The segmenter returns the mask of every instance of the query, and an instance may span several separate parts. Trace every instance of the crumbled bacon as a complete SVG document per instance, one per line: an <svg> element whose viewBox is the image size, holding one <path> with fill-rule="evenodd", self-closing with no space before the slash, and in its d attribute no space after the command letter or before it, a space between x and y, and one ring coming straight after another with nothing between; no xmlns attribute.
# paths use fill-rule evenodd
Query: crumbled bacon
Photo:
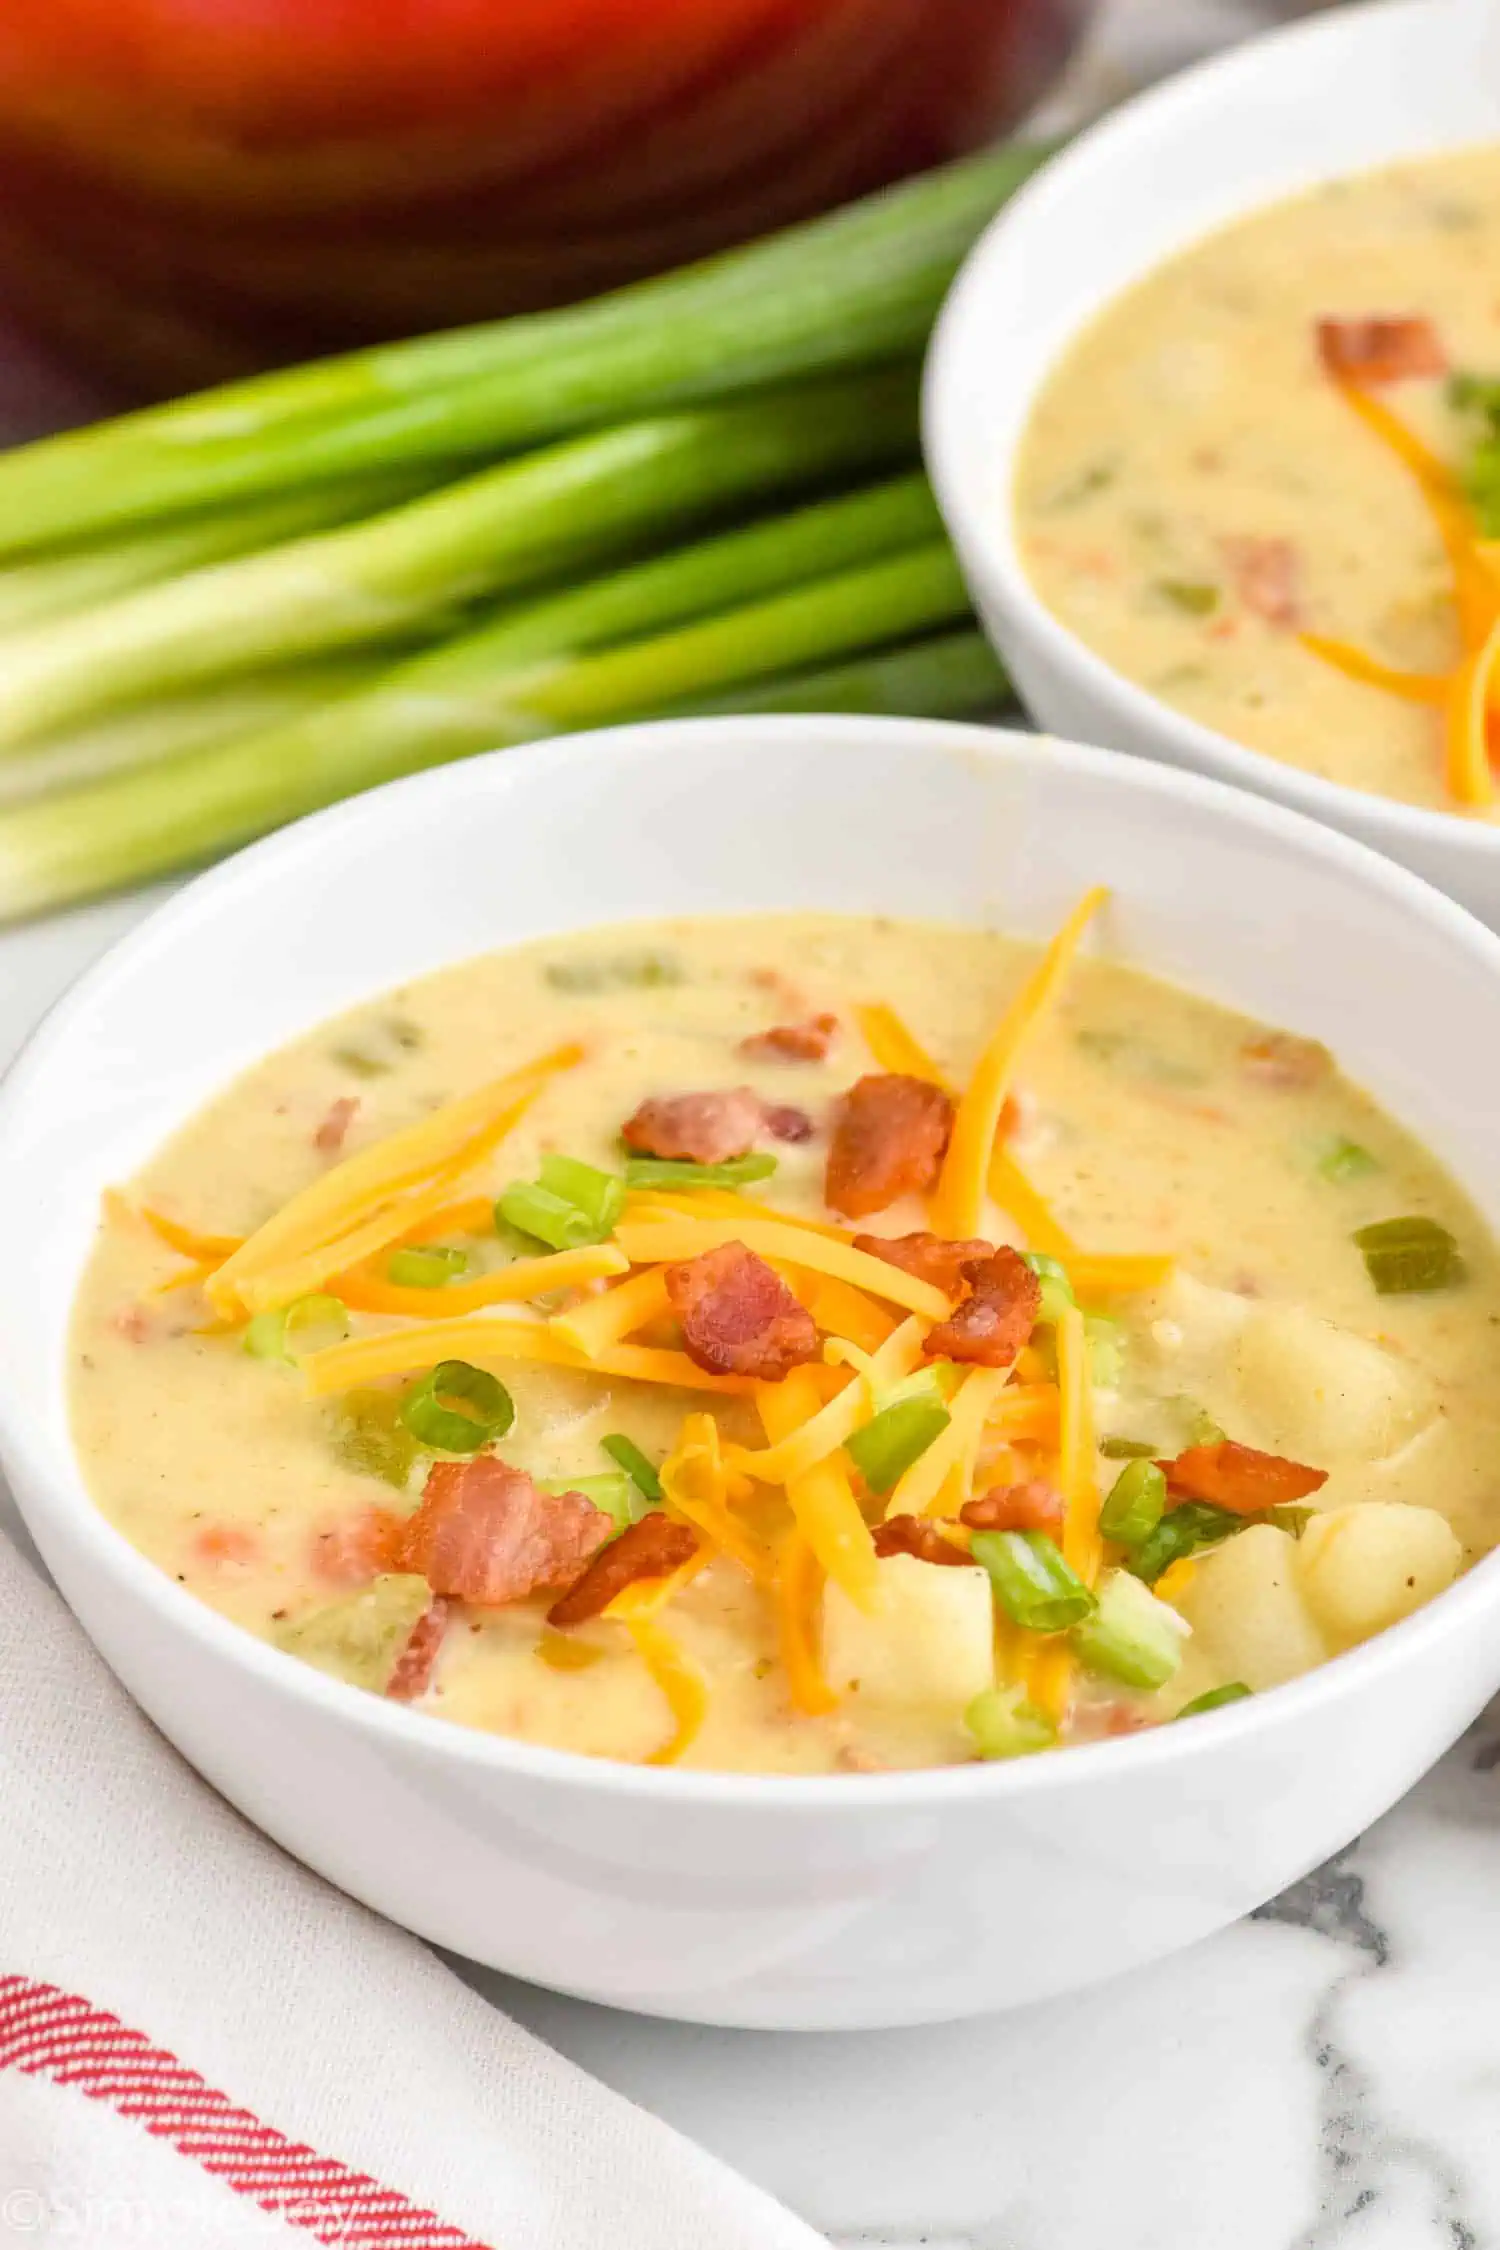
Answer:
<svg viewBox="0 0 1500 2250"><path fill-rule="evenodd" d="M855 1237L854 1249L885 1261L955 1298L963 1291L965 1267L995 1255L992 1244L980 1239L951 1240L926 1232L913 1232L896 1238L863 1233Z"/></svg>
<svg viewBox="0 0 1500 2250"><path fill-rule="evenodd" d="M882 1210L905 1194L924 1193L935 1184L952 1129L953 1103L948 1095L928 1081L903 1074L865 1075L850 1088L837 1109L824 1189L828 1204L850 1218L860 1218Z"/></svg>
<svg viewBox="0 0 1500 2250"><path fill-rule="evenodd" d="M390 1567L424 1574L435 1593L488 1607L524 1600L539 1590L566 1585L613 1532L613 1519L576 1491L554 1494L541 1491L529 1476L490 1454L463 1461L438 1463L431 1469L421 1504L392 1541Z"/></svg>
<svg viewBox="0 0 1500 2250"><path fill-rule="evenodd" d="M1242 535L1227 538L1221 543L1241 605L1272 626L1291 629L1301 623L1300 562L1297 550L1288 539Z"/></svg>
<svg viewBox="0 0 1500 2250"><path fill-rule="evenodd" d="M801 1022L779 1025L741 1040L738 1052L750 1059L801 1061L820 1061L826 1058L838 1031L838 1018L832 1013L821 1013Z"/></svg>
<svg viewBox="0 0 1500 2250"><path fill-rule="evenodd" d="M1196 1446L1161 1464L1167 1478L1169 1503L1200 1500L1236 1513L1255 1514L1300 1500L1318 1490L1327 1480L1326 1472L1225 1439L1214 1444Z"/></svg>
<svg viewBox="0 0 1500 2250"><path fill-rule="evenodd" d="M1041 1308L1041 1289L1037 1275L1016 1250L1003 1244L992 1256L971 1262L963 1271L971 1290L947 1321L931 1330L924 1343L925 1355L999 1368L1010 1366L1030 1336Z"/></svg>
<svg viewBox="0 0 1500 2250"><path fill-rule="evenodd" d="M749 1153L764 1122L764 1106L751 1088L741 1087L648 1098L622 1126L622 1137L633 1151L660 1159L711 1164L722 1163Z"/></svg>
<svg viewBox="0 0 1500 2250"><path fill-rule="evenodd" d="M608 1544L587 1566L579 1578L553 1603L546 1616L549 1624L561 1628L576 1626L602 1613L621 1591L638 1580L662 1577L689 1561L698 1549L698 1540L690 1528L653 1509Z"/></svg>
<svg viewBox="0 0 1500 2250"><path fill-rule="evenodd" d="M1038 1530L1056 1534L1062 1527L1066 1508L1060 1491L1045 1480L1035 1479L1008 1485L995 1485L963 1505L960 1521L976 1530Z"/></svg>
<svg viewBox="0 0 1500 2250"><path fill-rule="evenodd" d="M403 1517L373 1505L359 1508L312 1537L309 1555L312 1571L321 1582L332 1587L361 1586L387 1567L392 1545L404 1528Z"/></svg>
<svg viewBox="0 0 1500 2250"><path fill-rule="evenodd" d="M1316 324L1317 348L1324 370L1336 380L1371 387L1420 378L1440 378L1448 372L1449 360L1433 323L1424 316L1371 316L1362 318L1322 318Z"/></svg>
<svg viewBox="0 0 1500 2250"><path fill-rule="evenodd" d="M945 1537L936 1522L908 1514L902 1514L885 1520L874 1528L872 1536L876 1556L881 1558L905 1553L928 1563L951 1566L967 1566L973 1561L968 1552Z"/></svg>
<svg viewBox="0 0 1500 2250"><path fill-rule="evenodd" d="M680 1321L684 1349L695 1364L709 1371L775 1381L818 1355L815 1321L771 1266L740 1243L732 1240L686 1263L667 1267L664 1276L669 1300Z"/></svg>
<svg viewBox="0 0 1500 2250"><path fill-rule="evenodd" d="M436 1597L418 1620L397 1659L385 1689L386 1696L396 1700L411 1701L425 1693L431 1682L449 1620L451 1605L446 1598Z"/></svg>
<svg viewBox="0 0 1500 2250"><path fill-rule="evenodd" d="M1282 1032L1270 1032L1243 1044L1240 1050L1241 1066L1246 1075L1270 1087L1283 1090L1302 1090L1317 1084L1329 1075L1333 1067L1333 1059L1328 1049L1318 1042Z"/></svg>
<svg viewBox="0 0 1500 2250"><path fill-rule="evenodd" d="M359 1097L347 1096L334 1099L313 1135L315 1149L324 1154L334 1154L340 1150L359 1107Z"/></svg>
<svg viewBox="0 0 1500 2250"><path fill-rule="evenodd" d="M151 1316L140 1303L132 1303L119 1307L110 1317L110 1326L124 1339L133 1344L142 1344L149 1340L155 1332Z"/></svg>
<svg viewBox="0 0 1500 2250"><path fill-rule="evenodd" d="M815 1130L814 1121L806 1112L792 1105L768 1105L763 1108L763 1120L766 1131L774 1138L788 1144L801 1144L812 1138Z"/></svg>

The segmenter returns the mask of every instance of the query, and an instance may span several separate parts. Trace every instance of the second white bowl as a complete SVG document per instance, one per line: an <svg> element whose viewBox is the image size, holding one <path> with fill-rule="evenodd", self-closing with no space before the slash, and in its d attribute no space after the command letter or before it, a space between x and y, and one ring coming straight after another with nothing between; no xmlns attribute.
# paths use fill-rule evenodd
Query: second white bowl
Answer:
<svg viewBox="0 0 1500 2250"><path fill-rule="evenodd" d="M928 366L924 426L929 471L982 619L1037 721L1055 731L1192 768L1281 800L1388 852L1500 927L1500 826L1410 806L1332 783L1250 750L1175 710L1110 667L1051 613L1030 583L1015 545L1012 495L1016 458L1036 397L1063 353L1104 305L1196 238L1321 180L1500 136L1500 13L1490 0L1377 0L1250 42L1143 95L1082 136L1009 204L970 256L939 322Z"/></svg>

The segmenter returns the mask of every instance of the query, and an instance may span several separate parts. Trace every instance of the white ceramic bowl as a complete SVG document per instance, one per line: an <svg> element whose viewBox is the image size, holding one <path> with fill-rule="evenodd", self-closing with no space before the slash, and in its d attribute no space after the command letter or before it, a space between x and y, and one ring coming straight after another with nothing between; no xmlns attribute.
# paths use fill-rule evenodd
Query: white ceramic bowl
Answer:
<svg viewBox="0 0 1500 2250"><path fill-rule="evenodd" d="M1046 609L1024 571L1014 540L1012 492L1016 454L1038 393L1063 352L1105 304L1190 242L1255 209L1336 175L1500 136L1500 11L1491 0L1376 0L1257 39L1138 98L1080 137L1009 204L972 253L943 312L929 360L924 414L928 468L982 619L1038 722L1057 731L1210 773L1308 812L1399 858L1500 927L1500 827L1406 805L1332 783L1252 751L1175 710L1114 670Z"/></svg>
<svg viewBox="0 0 1500 2250"><path fill-rule="evenodd" d="M467 1731L337 1684L235 1628L145 1561L91 1505L70 1446L63 1376L70 1305L105 1186L124 1177L235 1071L307 1027L398 981L517 939L640 915L818 907L1050 931L1087 884L1111 884L1104 941L1144 967L1335 1046L1358 1077L1428 1141L1500 1224L1493 1121L1500 1112L1500 941L1422 883L1343 837L1220 785L1115 755L976 728L790 717L641 727L509 753L402 782L288 830L203 878L127 939L59 1005L0 1092L0 1450L36 1542L85 1627L154 1721L226 1796L292 1851L357 1896L433 1940L526 1978L632 2008L736 2025L833 2027L936 2020L1044 1997L1170 1951L1241 1915L1347 1841L1432 1763L1500 1684L1500 1557L1397 1629L1291 1687L1197 1722L1014 1765L816 1779L745 1777L611 1765Z"/></svg>

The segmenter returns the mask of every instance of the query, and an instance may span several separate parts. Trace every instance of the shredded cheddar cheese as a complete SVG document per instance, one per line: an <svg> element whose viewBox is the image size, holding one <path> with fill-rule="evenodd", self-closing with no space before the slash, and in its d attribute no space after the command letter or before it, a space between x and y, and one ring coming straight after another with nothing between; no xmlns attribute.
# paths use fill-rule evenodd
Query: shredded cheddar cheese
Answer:
<svg viewBox="0 0 1500 2250"><path fill-rule="evenodd" d="M883 1002L859 1007L855 1012L857 1025L872 1055L884 1072L919 1078L950 1093L954 1091L951 1081L911 1033L894 1010Z"/></svg>
<svg viewBox="0 0 1500 2250"><path fill-rule="evenodd" d="M667 1507L764 1584L774 1580L775 1562L768 1549L733 1514L729 1504L726 1467L716 1424L710 1414L696 1413L685 1418L676 1448L662 1464L659 1473Z"/></svg>
<svg viewBox="0 0 1500 2250"><path fill-rule="evenodd" d="M676 1387L733 1396L752 1395L756 1386L747 1378L708 1374L680 1352L629 1345L615 1346L590 1359L540 1320L508 1320L477 1315L357 1338L308 1355L300 1364L308 1396L332 1395L356 1386L430 1367L456 1357L486 1368L502 1368L510 1362L538 1362Z"/></svg>
<svg viewBox="0 0 1500 2250"><path fill-rule="evenodd" d="M802 1475L837 1451L871 1415L869 1389L864 1379L855 1377L790 1434L759 1451L731 1445L725 1455L731 1466L759 1482L776 1485ZM914 1371L922 1356L923 1324L914 1318L903 1323L872 1358L872 1367L882 1385L896 1382ZM809 1371L796 1370L784 1380L790 1382Z"/></svg>
<svg viewBox="0 0 1500 2250"><path fill-rule="evenodd" d="M947 1319L950 1299L940 1290L880 1258L854 1249L851 1244L786 1226L775 1218L744 1222L715 1218L700 1220L666 1220L620 1225L614 1239L633 1265L684 1262L735 1240L767 1260L818 1272L919 1315L931 1324Z"/></svg>
<svg viewBox="0 0 1500 2250"><path fill-rule="evenodd" d="M1059 1431L1059 1482L1066 1508L1062 1544L1064 1558L1087 1586L1096 1584L1102 1560L1103 1544L1098 1528L1099 1504L1095 1462L1095 1445L1087 1341L1081 1312L1069 1307L1056 1324L1060 1404ZM1060 1636L1036 1644L1026 1666L1029 1697L1059 1728L1066 1716L1073 1669L1071 1650Z"/></svg>
<svg viewBox="0 0 1500 2250"><path fill-rule="evenodd" d="M793 1706L808 1716L824 1716L836 1708L837 1700L823 1673L819 1656L817 1614L823 1573L804 1534L795 1527L785 1537L779 1550L776 1592L779 1648Z"/></svg>
<svg viewBox="0 0 1500 2250"><path fill-rule="evenodd" d="M849 1475L836 1450L801 1473L787 1477L786 1496L799 1534L821 1572L833 1579L860 1609L872 1608L878 1591L877 1563L871 1534L859 1510ZM773 1447L810 1428L823 1406L815 1378L809 1369L794 1369L779 1385L762 1385L757 1402L764 1430Z"/></svg>
<svg viewBox="0 0 1500 2250"><path fill-rule="evenodd" d="M626 1273L629 1265L623 1254L604 1243L519 1260L496 1272L467 1281L459 1280L428 1289L399 1286L358 1270L333 1279L329 1288L352 1310L426 1320L456 1317L495 1305L523 1303L548 1294Z"/></svg>
<svg viewBox="0 0 1500 2250"><path fill-rule="evenodd" d="M549 1325L553 1331L591 1359L605 1349L620 1342L670 1309L663 1270L653 1267L633 1275L631 1279L567 1313L554 1315ZM627 1271L627 1261L622 1252L613 1250L615 1272Z"/></svg>
<svg viewBox="0 0 1500 2250"><path fill-rule="evenodd" d="M200 1263L217 1265L240 1249L243 1237L209 1233L191 1228L146 1204L135 1206L135 1213L161 1241L184 1257ZM122 1198L116 1198L119 1208L128 1215L132 1207Z"/></svg>
<svg viewBox="0 0 1500 2250"><path fill-rule="evenodd" d="M335 1239L350 1243L392 1200L441 1178L449 1181L487 1154L550 1080L582 1059L584 1049L572 1042L446 1106L341 1163L299 1193L229 1256L209 1287L217 1309L227 1315L249 1300L243 1284L272 1269L289 1267ZM429 1214L412 1210L403 1214L402 1228ZM345 1267L369 1251L359 1251L341 1259Z"/></svg>
<svg viewBox="0 0 1500 2250"><path fill-rule="evenodd" d="M951 1471L972 1451L976 1453L988 1419L1009 1379L1010 1370L973 1367L964 1377L949 1407L949 1424L903 1474L890 1494L886 1516L946 1513L943 1502Z"/></svg>
<svg viewBox="0 0 1500 2250"><path fill-rule="evenodd" d="M669 1705L675 1728L669 1739L645 1759L646 1765L674 1764L696 1739L708 1711L709 1691L701 1674L687 1661L674 1639L655 1621L646 1617L627 1620L625 1625L643 1661Z"/></svg>
<svg viewBox="0 0 1500 2250"><path fill-rule="evenodd" d="M1088 923L1107 894L1096 886L1075 907L1014 999L982 1054L955 1113L952 1134L931 1208L935 1231L955 1240L979 1235L984 1215L985 1195L1004 1106L1022 1049L1061 987Z"/></svg>

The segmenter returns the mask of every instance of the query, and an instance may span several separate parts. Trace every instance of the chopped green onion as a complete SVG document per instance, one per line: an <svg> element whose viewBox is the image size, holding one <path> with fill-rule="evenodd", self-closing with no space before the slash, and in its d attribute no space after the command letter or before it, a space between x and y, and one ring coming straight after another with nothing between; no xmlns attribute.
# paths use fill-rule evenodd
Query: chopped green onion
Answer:
<svg viewBox="0 0 1500 2250"><path fill-rule="evenodd" d="M1184 1705L1176 1715L1179 1720L1201 1715L1250 1697L1253 1692L1244 1682L1230 1682L1204 1692Z"/></svg>
<svg viewBox="0 0 1500 2250"><path fill-rule="evenodd" d="M1127 1337L1123 1324L1111 1316L1089 1313L1083 1317L1091 1386L1100 1389L1117 1389L1123 1376L1126 1353Z"/></svg>
<svg viewBox="0 0 1500 2250"><path fill-rule="evenodd" d="M778 1161L774 1154L751 1151L740 1157L713 1164L642 1157L631 1157L625 1163L625 1182L628 1188L692 1189L733 1188L767 1179L776 1172Z"/></svg>
<svg viewBox="0 0 1500 2250"><path fill-rule="evenodd" d="M1217 609L1220 597L1218 588L1213 583L1172 579L1156 580L1156 591L1174 607L1186 614L1199 617L1209 616Z"/></svg>
<svg viewBox="0 0 1500 2250"><path fill-rule="evenodd" d="M1247 1528L1257 1519L1202 1503L1190 1502L1169 1510L1152 1533L1126 1556L1126 1568L1150 1586L1174 1563L1204 1547L1214 1545Z"/></svg>
<svg viewBox="0 0 1500 2250"><path fill-rule="evenodd" d="M1316 1163L1316 1170L1323 1179L1334 1184L1343 1184L1366 1176L1381 1169L1377 1160L1364 1146L1343 1135L1330 1136L1322 1145Z"/></svg>
<svg viewBox="0 0 1500 2250"><path fill-rule="evenodd" d="M972 1699L964 1714L964 1724L983 1760L997 1760L1032 1754L1054 1746L1057 1732L1044 1714L1027 1700L1021 1686L1004 1689L991 1689Z"/></svg>
<svg viewBox="0 0 1500 2250"><path fill-rule="evenodd" d="M541 1159L540 1184L543 1190L561 1197L584 1212L597 1228L597 1238L602 1240L612 1233L624 1209L626 1184L616 1175L571 1157L548 1154Z"/></svg>
<svg viewBox="0 0 1500 2250"><path fill-rule="evenodd" d="M1100 1510L1099 1529L1105 1537L1125 1546L1137 1546L1155 1531L1166 1511L1167 1489L1165 1474L1154 1460L1134 1457L1120 1473Z"/></svg>
<svg viewBox="0 0 1500 2250"><path fill-rule="evenodd" d="M1286 1504L1273 1507L1267 1511L1265 1520L1295 1539L1299 1539L1318 1511L1309 1507L1295 1504Z"/></svg>
<svg viewBox="0 0 1500 2250"><path fill-rule="evenodd" d="M338 1455L352 1470L379 1478L399 1490L404 1490L419 1450L416 1440L401 1420L401 1399L397 1393L370 1388L352 1391L344 1396L339 1408L341 1427L337 1440Z"/></svg>
<svg viewBox="0 0 1500 2250"><path fill-rule="evenodd" d="M402 1422L421 1445L449 1453L472 1454L510 1429L516 1411L510 1394L495 1376L464 1361L442 1361L408 1391L400 1408Z"/></svg>
<svg viewBox="0 0 1500 2250"><path fill-rule="evenodd" d="M439 1288L464 1274L470 1265L467 1253L460 1249L437 1246L424 1246L397 1250L391 1254L387 1264L387 1277L393 1285L411 1288Z"/></svg>
<svg viewBox="0 0 1500 2250"><path fill-rule="evenodd" d="M1217 1445L1226 1442L1227 1433L1198 1402L1184 1394L1180 1394L1171 1402L1182 1421L1186 1448Z"/></svg>
<svg viewBox="0 0 1500 2250"><path fill-rule="evenodd" d="M1040 1253L1022 1253L1023 1260L1038 1277L1041 1287L1041 1302L1038 1318L1043 1323L1054 1324L1077 1302L1065 1267L1056 1258Z"/></svg>
<svg viewBox="0 0 1500 2250"><path fill-rule="evenodd" d="M1121 1436L1110 1436L1101 1441L1098 1450L1105 1458L1126 1461L1153 1459L1160 1451L1159 1447L1147 1441Z"/></svg>
<svg viewBox="0 0 1500 2250"><path fill-rule="evenodd" d="M331 1051L330 1059L349 1074L357 1078L369 1080L388 1073L391 1065L356 1048L341 1047Z"/></svg>
<svg viewBox="0 0 1500 2250"><path fill-rule="evenodd" d="M678 985L683 981L685 972L677 961L653 951L559 961L545 964L542 975L553 989L576 994L595 994L614 989L647 989Z"/></svg>
<svg viewBox="0 0 1500 2250"><path fill-rule="evenodd" d="M350 1330L346 1306L335 1296L315 1292L286 1306L258 1314L248 1323L243 1340L245 1350L255 1357L296 1363L300 1354L343 1340Z"/></svg>
<svg viewBox="0 0 1500 2250"><path fill-rule="evenodd" d="M1108 1573L1100 1588L1097 1611L1077 1627L1072 1639L1080 1660L1092 1670L1137 1688L1156 1690L1179 1670L1187 1627L1176 1611L1149 1592L1127 1569Z"/></svg>
<svg viewBox="0 0 1500 2250"><path fill-rule="evenodd" d="M646 1512L646 1504L630 1476L622 1471L592 1476L548 1478L537 1479L539 1490L555 1494L578 1492L613 1520L617 1532L625 1530Z"/></svg>
<svg viewBox="0 0 1500 2250"><path fill-rule="evenodd" d="M1454 1285L1465 1280L1467 1271L1453 1234L1432 1219L1420 1216L1407 1216L1376 1223L1357 1229L1351 1239L1361 1249L1374 1290L1383 1295L1428 1292Z"/></svg>
<svg viewBox="0 0 1500 2250"><path fill-rule="evenodd" d="M622 1433L613 1433L601 1439L601 1447L632 1480L645 1499L653 1505L662 1503L664 1495L660 1478L655 1468L634 1441Z"/></svg>
<svg viewBox="0 0 1500 2250"><path fill-rule="evenodd" d="M999 1531L977 1533L971 1541L972 1558L988 1571L1000 1606L1011 1622L1027 1630L1044 1633L1062 1631L1078 1624L1095 1610L1095 1597L1072 1569L1052 1539L1042 1531Z"/></svg>
<svg viewBox="0 0 1500 2250"><path fill-rule="evenodd" d="M872 1492L883 1495L893 1489L899 1479L949 1425L952 1416L936 1396L906 1396L885 1407L846 1441L845 1449Z"/></svg>

